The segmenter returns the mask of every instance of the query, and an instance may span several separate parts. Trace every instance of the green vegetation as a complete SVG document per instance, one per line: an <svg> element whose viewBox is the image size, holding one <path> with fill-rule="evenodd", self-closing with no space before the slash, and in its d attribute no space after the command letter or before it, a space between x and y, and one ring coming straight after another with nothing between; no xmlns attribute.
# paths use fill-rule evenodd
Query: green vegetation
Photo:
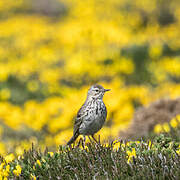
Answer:
<svg viewBox="0 0 180 180"><path fill-rule="evenodd" d="M97 83L113 90L110 94L104 97L108 112L107 121L103 129L99 132L102 140L117 139L120 131L129 126L137 107L146 106L158 99L166 97L175 98L179 97L180 87L180 45L179 41L180 37L180 0L174 0L142 0L110 0L106 1L88 0L20 0L16 1L10 0L0 0L0 123L0 154L5 155L12 152L20 156L25 149L29 149L31 143L38 144L39 148L46 146L53 148L66 143L72 135L72 128L74 117L84 101L87 90L92 84Z"/></svg>
<svg viewBox="0 0 180 180"><path fill-rule="evenodd" d="M176 140L169 137L165 134L161 134L150 141L141 140L139 141L117 141L107 144L102 145L93 143L88 143L84 148L80 147L67 147L60 146L58 151L54 153L52 152L48 152L47 148L44 153L39 150L35 150L33 146L29 151L25 151L23 155L18 157L18 159L12 160L9 158L5 158L1 157L1 175L7 173L11 178L16 177L19 179L81 179L90 179L94 178L101 179L107 178L112 179L148 179L172 179L178 179L180 176L180 145Z"/></svg>

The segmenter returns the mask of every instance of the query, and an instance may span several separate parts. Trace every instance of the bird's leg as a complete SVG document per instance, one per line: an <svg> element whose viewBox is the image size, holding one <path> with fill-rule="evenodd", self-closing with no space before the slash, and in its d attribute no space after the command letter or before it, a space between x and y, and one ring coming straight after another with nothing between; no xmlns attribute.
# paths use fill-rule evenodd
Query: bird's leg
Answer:
<svg viewBox="0 0 180 180"><path fill-rule="evenodd" d="M79 147L81 142L82 142L82 138L80 138L76 147Z"/></svg>
<svg viewBox="0 0 180 180"><path fill-rule="evenodd" d="M99 134L98 139L99 144L101 144L100 141L101 143L100 139L100 135Z"/></svg>
<svg viewBox="0 0 180 180"><path fill-rule="evenodd" d="M89 139L91 143L93 142L90 136L88 136Z"/></svg>
<svg viewBox="0 0 180 180"><path fill-rule="evenodd" d="M85 145L86 137L87 136L83 135L83 139L82 144L83 148L85 148Z"/></svg>
<svg viewBox="0 0 180 180"><path fill-rule="evenodd" d="M94 135L91 135L91 136L96 143L98 144L98 142L95 138Z"/></svg>

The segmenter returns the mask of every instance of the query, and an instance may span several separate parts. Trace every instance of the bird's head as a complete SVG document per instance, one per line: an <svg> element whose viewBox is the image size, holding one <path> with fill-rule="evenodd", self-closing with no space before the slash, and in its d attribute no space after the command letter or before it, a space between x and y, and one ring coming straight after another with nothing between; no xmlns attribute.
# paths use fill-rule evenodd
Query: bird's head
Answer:
<svg viewBox="0 0 180 180"><path fill-rule="evenodd" d="M96 85L98 84L91 86L89 90L88 91L88 100L89 98L92 99L103 99L103 97L105 93L106 92L111 90L109 89L104 89L104 87L100 85Z"/></svg>

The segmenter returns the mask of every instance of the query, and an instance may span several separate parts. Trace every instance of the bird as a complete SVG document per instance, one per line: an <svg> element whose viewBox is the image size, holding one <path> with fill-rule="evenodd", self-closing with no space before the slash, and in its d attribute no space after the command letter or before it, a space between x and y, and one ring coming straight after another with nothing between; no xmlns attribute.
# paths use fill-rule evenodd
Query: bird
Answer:
<svg viewBox="0 0 180 180"><path fill-rule="evenodd" d="M111 90L109 89L105 89L103 86L96 84L90 87L87 94L87 97L84 103L79 110L75 119L74 125L73 134L72 138L67 142L67 145L69 145L75 142L79 135L83 135L84 139L84 144L87 136L90 138L89 136L90 136L97 142L94 136L94 134L98 132L101 129L105 122L107 115L107 110L105 105L103 101L103 97L105 93L106 92Z"/></svg>

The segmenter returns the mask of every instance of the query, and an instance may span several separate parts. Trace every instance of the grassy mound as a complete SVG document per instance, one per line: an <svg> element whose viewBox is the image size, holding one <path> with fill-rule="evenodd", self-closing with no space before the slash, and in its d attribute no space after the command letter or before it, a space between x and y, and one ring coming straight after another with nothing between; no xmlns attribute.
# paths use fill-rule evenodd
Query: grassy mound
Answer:
<svg viewBox="0 0 180 180"><path fill-rule="evenodd" d="M101 144L88 143L84 148L78 147L66 147L60 146L58 151L54 153L50 151L49 153L47 148L43 153L39 150L35 150L32 145L31 150L25 151L23 155L14 160L6 157L5 158L1 157L1 163L0 172L2 177L16 178L19 179L93 179L113 179L117 178L120 179L142 179L146 177L150 179L162 179L166 178L173 179L171 178L178 179L180 176L180 146L178 142L162 134L150 141L143 140L139 141L116 141L109 144L99 145Z"/></svg>

